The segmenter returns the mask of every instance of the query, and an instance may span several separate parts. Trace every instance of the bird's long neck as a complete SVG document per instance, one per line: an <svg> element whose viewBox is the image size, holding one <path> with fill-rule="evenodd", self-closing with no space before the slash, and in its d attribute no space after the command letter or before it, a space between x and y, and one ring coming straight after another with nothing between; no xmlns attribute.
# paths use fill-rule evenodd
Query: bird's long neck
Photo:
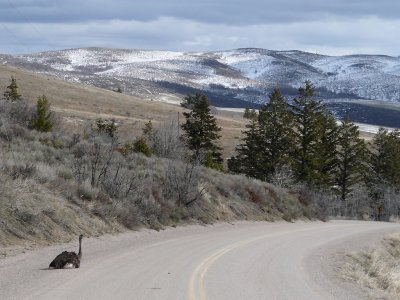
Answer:
<svg viewBox="0 0 400 300"><path fill-rule="evenodd" d="M79 242L79 249L78 256L80 260L82 256L82 240L80 237Z"/></svg>

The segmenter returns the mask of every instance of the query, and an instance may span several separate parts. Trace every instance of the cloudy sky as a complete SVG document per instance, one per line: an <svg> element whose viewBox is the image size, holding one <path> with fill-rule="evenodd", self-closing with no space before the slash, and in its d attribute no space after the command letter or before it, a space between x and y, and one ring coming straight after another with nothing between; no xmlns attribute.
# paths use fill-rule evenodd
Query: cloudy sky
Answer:
<svg viewBox="0 0 400 300"><path fill-rule="evenodd" d="M59 49L94 46L103 47L152 49L186 51L196 51L219 50L248 47L254 47L278 50L295 49L332 55L352 54L356 53L400 55L400 0L195 0L10 0L0 0L0 53L26 53Z"/></svg>

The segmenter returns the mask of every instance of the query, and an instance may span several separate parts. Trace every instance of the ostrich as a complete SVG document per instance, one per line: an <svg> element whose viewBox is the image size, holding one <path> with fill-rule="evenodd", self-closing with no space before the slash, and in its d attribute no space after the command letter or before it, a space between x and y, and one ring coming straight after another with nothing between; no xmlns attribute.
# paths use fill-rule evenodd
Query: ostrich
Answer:
<svg viewBox="0 0 400 300"><path fill-rule="evenodd" d="M69 252L65 251L60 254L50 263L49 268L58 269L63 269L78 268L80 267L80 263L82 256L82 249L81 247L83 235L79 235L79 251L77 255L75 252Z"/></svg>

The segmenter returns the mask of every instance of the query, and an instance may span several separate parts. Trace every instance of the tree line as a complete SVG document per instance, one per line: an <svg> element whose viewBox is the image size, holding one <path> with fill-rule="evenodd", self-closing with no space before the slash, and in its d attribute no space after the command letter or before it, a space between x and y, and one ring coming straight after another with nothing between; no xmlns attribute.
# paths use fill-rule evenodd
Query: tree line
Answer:
<svg viewBox="0 0 400 300"><path fill-rule="evenodd" d="M315 88L312 83L307 81L298 91L298 96L291 102L284 98L277 88L269 96L269 100L261 106L258 115L250 119L250 123L246 127L242 143L236 148L237 154L229 160L229 168L232 172L245 174L251 177L266 181L274 181L278 175L282 175L282 170L286 170L286 178L310 187L332 192L344 202L354 195L356 190L362 188L366 197L377 213L377 217L386 210L384 203L385 193L388 189L397 193L400 188L400 130L390 132L386 129L381 128L370 143L361 138L359 128L347 117L338 123L335 118L315 95Z"/></svg>
<svg viewBox="0 0 400 300"><path fill-rule="evenodd" d="M249 119L242 141L236 148L236 155L228 159L228 170L232 173L244 174L249 177L277 184L290 189L297 185L302 185L314 190L318 190L331 196L345 206L357 197L358 204L353 203L349 206L363 207L366 214L371 214L378 220L387 212L398 215L400 211L400 203L398 195L400 188L400 130L391 131L381 128L372 140L368 142L360 136L359 128L347 117L339 122L315 95L315 86L307 80L304 85L298 89L298 95L290 102L281 93L279 89L274 89L258 112L245 110L244 117ZM206 150L210 159L204 164L215 168L210 162L218 165L222 171L221 149L216 146L220 130L210 112L207 97L202 94L187 96L182 105L192 111L185 114L186 122L182 126L191 149L198 154L199 149ZM336 212L343 215L347 212ZM396 195L394 203L392 195ZM354 211L354 207L348 209Z"/></svg>

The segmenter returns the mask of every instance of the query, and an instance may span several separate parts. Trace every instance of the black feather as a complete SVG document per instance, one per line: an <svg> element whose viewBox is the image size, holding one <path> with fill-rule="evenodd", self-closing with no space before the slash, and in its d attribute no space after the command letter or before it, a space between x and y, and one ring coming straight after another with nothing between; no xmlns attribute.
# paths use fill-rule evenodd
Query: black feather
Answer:
<svg viewBox="0 0 400 300"><path fill-rule="evenodd" d="M74 268L79 268L80 266L80 262L82 254L81 247L81 241L83 237L81 234L79 237L79 253L77 254L74 252L69 252L65 251L60 254L50 263L49 268L59 269L63 269L66 265L70 265L71 263Z"/></svg>

